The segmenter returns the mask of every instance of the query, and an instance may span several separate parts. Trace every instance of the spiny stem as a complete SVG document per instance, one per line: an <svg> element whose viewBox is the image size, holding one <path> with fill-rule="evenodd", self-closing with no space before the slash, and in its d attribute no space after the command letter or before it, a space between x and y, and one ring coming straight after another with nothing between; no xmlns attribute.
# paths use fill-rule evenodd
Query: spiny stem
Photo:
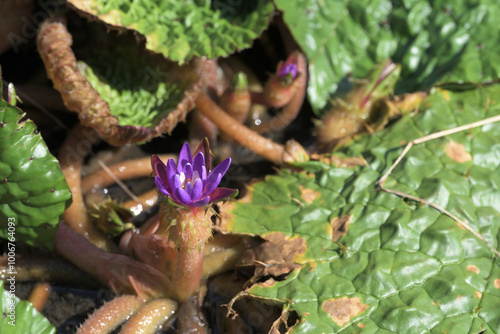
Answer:
<svg viewBox="0 0 500 334"><path fill-rule="evenodd" d="M142 306L142 302L137 296L125 295L116 298L105 304L94 312L84 323L78 330L76 334L105 334L109 333L117 327L139 308Z"/></svg>
<svg viewBox="0 0 500 334"><path fill-rule="evenodd" d="M196 100L196 107L213 122L225 133L242 145L268 160L269 160L277 164L282 164L283 160L284 146L276 143L268 139L261 136L235 120L217 105L212 99L202 92Z"/></svg>
<svg viewBox="0 0 500 334"><path fill-rule="evenodd" d="M178 305L175 301L168 299L163 298L159 299L153 300L143 306L138 310L132 316L123 326L120 331L120 334L127 334L131 333L140 334L156 333L162 326L168 320L176 313Z"/></svg>

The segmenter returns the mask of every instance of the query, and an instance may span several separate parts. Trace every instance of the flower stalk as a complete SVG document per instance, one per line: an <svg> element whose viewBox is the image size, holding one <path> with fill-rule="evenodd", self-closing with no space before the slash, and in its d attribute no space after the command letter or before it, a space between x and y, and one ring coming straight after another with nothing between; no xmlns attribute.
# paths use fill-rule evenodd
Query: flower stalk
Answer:
<svg viewBox="0 0 500 334"><path fill-rule="evenodd" d="M231 162L230 157L210 171L210 156L208 140L204 139L192 155L189 143L183 145L176 165L174 159L169 159L166 166L155 154L152 159L152 165L155 175L155 182L159 191L166 198L161 202L160 217L160 223L168 233L168 238L175 243L178 252L176 267L172 280L174 297L181 302L185 301L199 288L203 273L203 259L204 247L212 234L210 205L214 202L228 199L237 195L238 191L233 189L218 187Z"/></svg>

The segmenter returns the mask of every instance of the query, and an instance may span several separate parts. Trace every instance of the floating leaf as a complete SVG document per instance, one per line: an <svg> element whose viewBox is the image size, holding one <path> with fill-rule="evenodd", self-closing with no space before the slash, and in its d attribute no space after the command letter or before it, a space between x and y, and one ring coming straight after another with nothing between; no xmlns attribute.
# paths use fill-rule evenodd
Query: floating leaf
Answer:
<svg viewBox="0 0 500 334"><path fill-rule="evenodd" d="M146 48L154 52L159 53L172 60L182 63L196 56L211 58L227 56L239 50L250 47L253 41L266 29L274 10L273 4L268 0L237 1L225 0L211 1L207 0L167 1L138 0L134 1L124 0L69 0L70 4L82 12L95 17L112 26L136 31L146 38Z"/></svg>
<svg viewBox="0 0 500 334"><path fill-rule="evenodd" d="M226 232L256 235L270 241L277 232L289 241L301 239L301 251L295 253L293 262L300 265L283 280L271 280L253 285L247 292L253 296L281 302L285 307L298 313L300 320L290 333L424 333L459 332L478 333L484 330L497 332L500 327L500 261L495 260L491 248L448 216L430 207L378 190L375 183L403 150L401 145L419 137L500 114L500 105L497 99L500 89L499 85L458 94L437 89L424 102L419 113L415 117L405 116L390 127L375 134L362 136L336 154L343 156L362 156L368 165L349 168L341 168L317 162L297 163L304 171L284 170L250 186L247 197L229 204L231 208L222 215L221 229ZM468 223L496 248L500 242L500 188L500 123L493 123L414 146L386 182L386 187L408 193L438 204ZM447 153L450 142L461 145L460 152L469 154L471 159L455 159Z"/></svg>
<svg viewBox="0 0 500 334"><path fill-rule="evenodd" d="M0 280L0 293L1 297L0 302L0 309L4 315L0 321L0 332L3 334L23 334L27 333L46 334L55 334L56 330L44 316L40 314L30 302L26 301L21 301L15 296L11 294L10 281L4 282ZM4 286L8 287L8 291L4 290Z"/></svg>
<svg viewBox="0 0 500 334"><path fill-rule="evenodd" d="M500 49L497 39L500 29L496 19L500 14L500 9L496 0L462 1L451 2L426 0L405 1L375 0L350 0L328 1L307 0L299 1L275 0L277 7L284 12L284 20L290 29L294 37L308 57L310 74L308 93L310 101L316 109L322 108L343 78L351 73L356 77L364 77L380 61L389 58L402 65L402 77L396 88L397 93L426 89L438 82L472 82L476 83L498 79L500 71Z"/></svg>
<svg viewBox="0 0 500 334"><path fill-rule="evenodd" d="M10 105L0 98L0 237L5 238L13 242L21 240L32 246L41 247L52 249L57 227L61 216L70 203L71 194L57 160L50 153L40 134L36 134L36 126L31 120L21 120L24 115L19 109ZM0 82L0 93L3 87Z"/></svg>

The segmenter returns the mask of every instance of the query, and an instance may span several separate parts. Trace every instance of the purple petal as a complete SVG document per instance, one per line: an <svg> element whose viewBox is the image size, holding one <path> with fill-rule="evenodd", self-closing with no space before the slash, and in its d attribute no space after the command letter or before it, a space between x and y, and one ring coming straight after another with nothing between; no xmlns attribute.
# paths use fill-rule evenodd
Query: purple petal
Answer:
<svg viewBox="0 0 500 334"><path fill-rule="evenodd" d="M194 183L192 190L191 196L193 201L198 201L200 198L202 193L203 187L203 182L201 179L197 179Z"/></svg>
<svg viewBox="0 0 500 334"><path fill-rule="evenodd" d="M161 171L165 172L166 167L161 160L157 155L153 155L152 158L152 163L151 161L152 168L155 174L155 176L160 176L161 178L160 173Z"/></svg>
<svg viewBox="0 0 500 334"><path fill-rule="evenodd" d="M174 178L177 173L177 169L175 161L173 159L169 159L167 162L166 170L167 178L169 184L171 188L172 190L173 188L174 183L173 180Z"/></svg>
<svg viewBox="0 0 500 334"><path fill-rule="evenodd" d="M192 179L193 173L193 166L189 163L185 165L183 172L185 173L186 179Z"/></svg>
<svg viewBox="0 0 500 334"><path fill-rule="evenodd" d="M297 74L297 65L292 63L293 64L287 64L281 67L281 68L279 72L278 77L281 78L287 75L291 75L291 78L294 80Z"/></svg>
<svg viewBox="0 0 500 334"><path fill-rule="evenodd" d="M228 168L231 163L231 158L228 158L223 161L210 172L205 183L204 194L209 195L219 184L222 178L227 171Z"/></svg>
<svg viewBox="0 0 500 334"><path fill-rule="evenodd" d="M169 187L166 186L163 182L160 177L156 176L155 179L155 183L157 187L160 192L167 196L171 196L171 193Z"/></svg>
<svg viewBox="0 0 500 334"><path fill-rule="evenodd" d="M234 194L234 193L238 191L236 189L224 188L221 187L214 190L210 195L211 201L217 201L230 196Z"/></svg>
<svg viewBox="0 0 500 334"><path fill-rule="evenodd" d="M203 199L196 202L189 204L192 206L196 207L200 207L204 206L210 202L210 197L208 196L204 198Z"/></svg>
<svg viewBox="0 0 500 334"><path fill-rule="evenodd" d="M194 157L193 162L193 170L198 172L198 174L203 180L203 168L205 164L205 161L203 153L200 152ZM206 177L206 168L205 170L205 179Z"/></svg>
<svg viewBox="0 0 500 334"><path fill-rule="evenodd" d="M181 182L179 174L175 174L173 178L173 182L171 184L171 188L174 192L175 194L175 189L181 188L182 184L182 180Z"/></svg>
<svg viewBox="0 0 500 334"><path fill-rule="evenodd" d="M186 142L183 146L179 154L178 162L177 165L177 169L178 173L183 172L184 168L187 163L191 163L192 165L192 158L189 144Z"/></svg>
<svg viewBox="0 0 500 334"><path fill-rule="evenodd" d="M210 154L209 143L208 138L205 137L199 144L194 153L193 156L195 156L200 153L204 153L203 154L205 158L205 166L206 170L209 170L210 166Z"/></svg>
<svg viewBox="0 0 500 334"><path fill-rule="evenodd" d="M206 180L205 185L202 196L206 196L211 195L212 192L216 189L220 182L223 176L219 173L214 176L212 174L209 174L207 181Z"/></svg>
<svg viewBox="0 0 500 334"><path fill-rule="evenodd" d="M174 192L178 201L185 205L188 205L192 202L191 197L184 189L179 187L174 189Z"/></svg>

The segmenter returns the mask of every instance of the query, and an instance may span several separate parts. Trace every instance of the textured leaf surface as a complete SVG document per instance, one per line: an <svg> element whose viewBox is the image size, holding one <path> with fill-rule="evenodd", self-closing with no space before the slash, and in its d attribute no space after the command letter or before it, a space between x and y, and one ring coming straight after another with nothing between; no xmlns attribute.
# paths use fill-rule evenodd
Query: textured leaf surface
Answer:
<svg viewBox="0 0 500 334"><path fill-rule="evenodd" d="M160 56L149 55L131 40L116 40L110 39L106 41L113 44L114 48L96 48L94 53L79 63L79 69L99 95L109 104L111 114L117 117L121 126L130 125L151 128L157 126L159 122L167 117L171 112L175 111L183 99L185 90L191 89L198 80L193 68L188 66L180 67L174 63L166 61Z"/></svg>
<svg viewBox="0 0 500 334"><path fill-rule="evenodd" d="M500 66L498 36L500 32L500 27L497 23L500 9L496 0L462 1L406 0L391 1L387 0L350 0L328 1L306 0L297 1L275 0L277 7L284 12L284 18L294 37L303 49L309 59L310 79L308 90L310 100L314 107L321 108L325 105L331 93L335 91L342 78L351 72L356 77L365 77L374 65L384 59L391 58L394 62L402 64L402 77L396 89L398 93L425 89L437 82L482 82L499 78Z"/></svg>
<svg viewBox="0 0 500 334"><path fill-rule="evenodd" d="M28 333L45 334L52 334L56 333L56 330L45 317L38 312L30 302L26 301L21 301L16 297L12 298L11 294L7 291L4 290L5 286L10 290L10 282L6 283L0 280L0 293L1 297L0 302L0 309L4 315L0 321L0 333L5 334L24 334ZM14 307L13 311L15 316L14 326L8 323L14 320L7 316L12 315L10 307Z"/></svg>
<svg viewBox="0 0 500 334"><path fill-rule="evenodd" d="M499 332L500 326L500 261L494 259L490 248L447 216L429 207L375 189L375 182L401 153L401 145L421 136L499 114L500 106L497 99L500 87L496 86L463 93L436 91L427 99L418 115L404 117L392 126L374 135L364 135L343 150L346 156L363 156L369 165L353 169L339 168L316 162L301 164L306 170L301 172L285 170L251 186L248 198L234 203L227 221L221 226L230 232L257 235L267 238L275 232L282 232L289 240L302 238L307 247L306 251L295 256L294 262L302 265L282 281L270 281L254 285L248 292L252 295L281 301L300 315L300 321L291 333L460 333ZM440 205L467 222L497 248L500 240L500 124L495 123L415 146L390 176L385 186L410 193ZM342 248L331 240L332 224L339 217L351 217L347 232L339 241L348 251L342 255ZM451 144L462 149L449 150Z"/></svg>
<svg viewBox="0 0 500 334"><path fill-rule="evenodd" d="M156 1L150 0L115 0L111 1L101 0L70 0L69 3L82 11L97 17L106 23L111 25L136 31L146 37L146 47L150 50L161 54L170 59L181 63L195 56L204 56L211 58L230 55L236 51L249 47L267 26L274 9L273 4L268 0L237 1L223 0L214 1L204 0L173 1L169 0Z"/></svg>
<svg viewBox="0 0 500 334"><path fill-rule="evenodd" d="M24 241L30 245L52 249L55 236L60 217L70 203L71 194L63 175L58 162L50 153L40 134L36 134L36 126L31 120L20 121L23 115L19 109L12 106L0 98L0 237ZM15 235L9 235L8 225L9 219L15 221Z"/></svg>

